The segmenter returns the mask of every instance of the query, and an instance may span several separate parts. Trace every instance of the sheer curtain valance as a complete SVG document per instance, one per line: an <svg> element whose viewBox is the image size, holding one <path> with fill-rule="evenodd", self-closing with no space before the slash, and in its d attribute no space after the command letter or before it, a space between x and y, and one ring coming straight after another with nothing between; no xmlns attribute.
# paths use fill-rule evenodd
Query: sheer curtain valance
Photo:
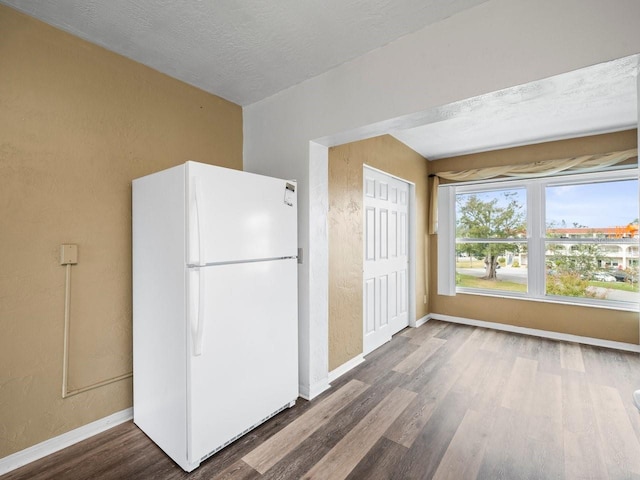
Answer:
<svg viewBox="0 0 640 480"><path fill-rule="evenodd" d="M458 182L485 180L501 177L528 178L534 178L550 176L560 173L583 173L595 171L616 165L637 156L638 148L601 154L586 155L563 159L540 161L526 164L491 167L472 169L457 172L453 171L439 172L432 176L429 230L430 234L437 232L437 202L439 179L442 178Z"/></svg>

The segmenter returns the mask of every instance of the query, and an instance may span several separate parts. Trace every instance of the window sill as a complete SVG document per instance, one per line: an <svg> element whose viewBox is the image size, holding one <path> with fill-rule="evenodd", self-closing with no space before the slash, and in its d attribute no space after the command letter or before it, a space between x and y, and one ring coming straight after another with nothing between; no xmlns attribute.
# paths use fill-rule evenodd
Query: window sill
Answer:
<svg viewBox="0 0 640 480"><path fill-rule="evenodd" d="M570 299L570 297L548 297L540 298L529 296L522 294L516 294L510 293L508 294L487 290L456 288L456 294L472 295L499 298L511 300L518 300L571 306L595 308L609 310L621 311L640 312L640 304L633 302L603 302L593 303L586 301L579 301Z"/></svg>

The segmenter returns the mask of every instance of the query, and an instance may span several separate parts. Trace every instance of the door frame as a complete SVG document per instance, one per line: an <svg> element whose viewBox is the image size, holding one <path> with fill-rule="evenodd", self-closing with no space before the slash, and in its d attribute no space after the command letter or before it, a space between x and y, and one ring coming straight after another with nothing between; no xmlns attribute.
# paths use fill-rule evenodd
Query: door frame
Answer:
<svg viewBox="0 0 640 480"><path fill-rule="evenodd" d="M377 172L405 183L409 186L408 199L408 230L407 234L408 244L408 300L407 310L409 327L416 328L416 226L416 198L415 183L403 178L367 164L363 162L363 175L366 168L367 169ZM364 332L365 312L363 307L362 316L362 329L363 333L362 346L362 351L364 354ZM363 233L361 258L364 258L365 240L364 231ZM364 265L363 268L363 275L361 285L364 285ZM364 190L363 188L362 197L364 203Z"/></svg>

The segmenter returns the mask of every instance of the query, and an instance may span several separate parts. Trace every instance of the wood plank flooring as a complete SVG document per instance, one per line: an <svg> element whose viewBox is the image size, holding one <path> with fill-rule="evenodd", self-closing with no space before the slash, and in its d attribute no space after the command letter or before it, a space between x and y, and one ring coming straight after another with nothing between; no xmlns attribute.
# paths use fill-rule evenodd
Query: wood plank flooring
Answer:
<svg viewBox="0 0 640 480"><path fill-rule="evenodd" d="M205 479L210 480L297 479L510 479L640 479L640 414L630 399L634 390L640 388L640 356L636 354L433 321L417 329L406 329L366 358L365 362L333 383L332 388L310 403L300 399L294 408L288 409L210 458L189 475L181 470L131 422L126 423L1 477L0 480L87 479Z"/></svg>

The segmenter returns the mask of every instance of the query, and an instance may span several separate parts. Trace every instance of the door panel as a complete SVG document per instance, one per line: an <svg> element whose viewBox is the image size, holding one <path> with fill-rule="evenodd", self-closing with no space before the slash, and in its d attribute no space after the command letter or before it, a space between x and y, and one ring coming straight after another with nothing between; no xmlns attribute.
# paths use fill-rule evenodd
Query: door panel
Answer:
<svg viewBox="0 0 640 480"><path fill-rule="evenodd" d="M389 318L394 319L396 318L398 314L397 301L398 297L397 286L397 272L393 272L389 275L390 279L388 291L389 293L389 308L388 315L389 313Z"/></svg>
<svg viewBox="0 0 640 480"><path fill-rule="evenodd" d="M379 215L380 217L380 231L379 235L380 239L380 259L388 259L388 236L389 232L388 223L388 209L380 209Z"/></svg>
<svg viewBox="0 0 640 480"><path fill-rule="evenodd" d="M407 280L407 270L405 269L399 272L400 283L399 286L398 297L400 300L400 305L399 314L406 314L408 305L407 304L408 297Z"/></svg>
<svg viewBox="0 0 640 480"><path fill-rule="evenodd" d="M375 208L366 208L365 212L365 229L366 233L365 238L365 260L375 260Z"/></svg>
<svg viewBox="0 0 640 480"><path fill-rule="evenodd" d="M383 275L378 278L380 289L380 327L385 327L388 325L389 321L388 296L389 297L388 279L388 275Z"/></svg>
<svg viewBox="0 0 640 480"><path fill-rule="evenodd" d="M374 306L376 297L375 296L375 279L369 279L365 281L364 290L364 300L365 330L365 334L373 333L375 329L375 306Z"/></svg>
<svg viewBox="0 0 640 480"><path fill-rule="evenodd" d="M364 167L364 245L363 298L364 304L363 317L364 342L363 349L365 355L390 339L392 335L408 325L408 276L408 197L409 187L407 183L385 174Z"/></svg>
<svg viewBox="0 0 640 480"><path fill-rule="evenodd" d="M397 231L398 231L398 211L391 211L391 218L388 235L388 239L390 244L390 254L393 258L397 257L398 253Z"/></svg>

